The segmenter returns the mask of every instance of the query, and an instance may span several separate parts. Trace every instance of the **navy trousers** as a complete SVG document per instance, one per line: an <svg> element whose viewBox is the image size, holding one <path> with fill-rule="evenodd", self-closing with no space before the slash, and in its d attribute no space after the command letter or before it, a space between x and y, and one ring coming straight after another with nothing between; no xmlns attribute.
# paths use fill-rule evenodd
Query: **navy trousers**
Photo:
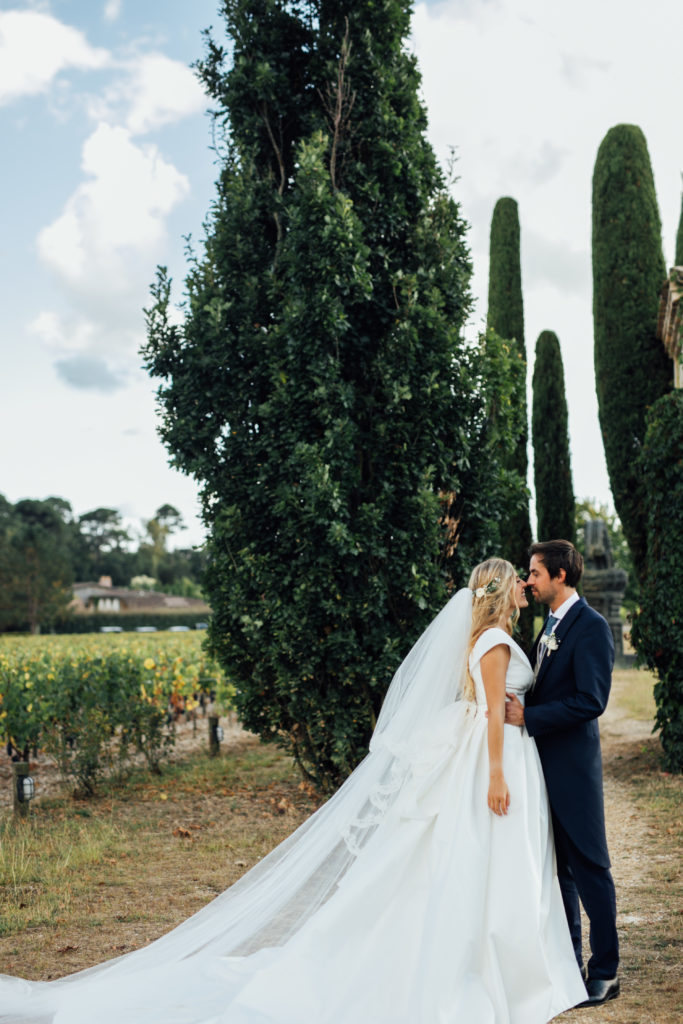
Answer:
<svg viewBox="0 0 683 1024"><path fill-rule="evenodd" d="M589 978L610 979L616 977L619 959L619 948L616 924L616 901L614 885L610 869L594 863L580 851L553 814L553 824L557 861L558 877L572 941L579 966L583 965L582 950L581 925L579 899L590 921L590 945L592 954L587 966Z"/></svg>

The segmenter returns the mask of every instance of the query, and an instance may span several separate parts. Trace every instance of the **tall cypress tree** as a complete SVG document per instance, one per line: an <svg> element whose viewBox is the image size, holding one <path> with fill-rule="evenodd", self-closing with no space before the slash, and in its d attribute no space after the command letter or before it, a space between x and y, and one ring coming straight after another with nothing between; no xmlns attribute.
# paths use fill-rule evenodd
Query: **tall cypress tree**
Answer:
<svg viewBox="0 0 683 1024"><path fill-rule="evenodd" d="M656 334L660 290L665 278L665 265L662 251L661 226L646 140L637 125L619 125L610 129L599 147L593 177L593 296L595 373L600 422L609 477L615 506L632 552L637 575L642 576L646 566L646 524L647 501L637 464L644 437L646 412L653 402L671 388L671 365Z"/></svg>
<svg viewBox="0 0 683 1024"><path fill-rule="evenodd" d="M532 438L534 458L534 479L538 536L545 538L563 538L575 542L575 502L572 481L568 426L568 418L562 357L557 334L544 330L537 339L532 384Z"/></svg>
<svg viewBox="0 0 683 1024"><path fill-rule="evenodd" d="M488 309L487 322L499 336L510 340L514 339L521 354L526 359L522 286L521 277L520 227L517 202L509 197L501 197L496 203L493 213L490 232Z"/></svg>
<svg viewBox="0 0 683 1024"><path fill-rule="evenodd" d="M187 280L185 323L177 327L169 316L170 283L162 271L153 292L145 360L161 383L162 435L177 465L200 481L211 562L205 583L212 607L211 644L236 684L239 711L246 727L282 744L323 788L337 784L362 756L388 681L401 656L469 564L489 552L496 527L482 497L481 479L498 479L494 452L474 453L486 420L480 395L482 372L461 334L468 309L470 267L463 222L425 136L426 118L418 97L419 73L405 46L412 5L406 0L386 0L380 5L322 0L226 0L222 6L233 46L230 67L224 50L211 40L199 70L226 128L226 153L202 253Z"/></svg>
<svg viewBox="0 0 683 1024"><path fill-rule="evenodd" d="M519 406L524 430L518 438L514 451L507 457L506 468L516 473L526 487L528 468L528 420L526 390L526 356L521 271L520 228L517 202L509 197L502 197L496 203L491 221L488 304L487 324L501 337L511 341L524 364L525 370L513 399ZM517 500L509 510L501 527L501 554L521 569L528 565L528 549L531 543L531 530L527 492L526 497ZM533 629L533 608L522 612L519 626L523 645L530 649Z"/></svg>

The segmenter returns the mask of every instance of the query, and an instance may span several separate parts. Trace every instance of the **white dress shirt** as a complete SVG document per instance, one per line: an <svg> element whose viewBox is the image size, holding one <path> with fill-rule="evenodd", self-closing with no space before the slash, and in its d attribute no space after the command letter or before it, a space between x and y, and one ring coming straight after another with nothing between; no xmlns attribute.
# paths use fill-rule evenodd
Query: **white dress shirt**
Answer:
<svg viewBox="0 0 683 1024"><path fill-rule="evenodd" d="M577 592L574 592L571 596L564 601L555 611L550 611L549 614L553 615L557 620L561 620L572 606L579 600L579 596Z"/></svg>

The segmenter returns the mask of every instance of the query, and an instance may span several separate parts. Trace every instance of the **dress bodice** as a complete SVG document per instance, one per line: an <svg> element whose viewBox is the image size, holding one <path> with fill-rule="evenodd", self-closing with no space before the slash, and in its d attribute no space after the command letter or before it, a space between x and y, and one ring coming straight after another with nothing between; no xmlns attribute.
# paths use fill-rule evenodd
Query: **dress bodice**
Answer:
<svg viewBox="0 0 683 1024"><path fill-rule="evenodd" d="M469 662L470 671L475 683L475 697L477 704L487 704L480 663L482 656L498 644L505 644L510 648L511 656L506 675L506 690L515 693L523 704L524 696L533 683L533 672L530 662L518 644L502 629L498 627L489 628L478 638L470 655Z"/></svg>

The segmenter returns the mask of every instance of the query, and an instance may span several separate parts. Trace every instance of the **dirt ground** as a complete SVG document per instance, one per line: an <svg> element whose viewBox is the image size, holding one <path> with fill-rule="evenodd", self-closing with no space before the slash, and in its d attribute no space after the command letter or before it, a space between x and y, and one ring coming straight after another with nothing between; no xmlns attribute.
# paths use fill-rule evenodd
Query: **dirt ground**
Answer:
<svg viewBox="0 0 683 1024"><path fill-rule="evenodd" d="M199 715L196 720L185 721L181 719L175 724L176 738L175 745L164 763L173 764L180 762L190 754L208 745L208 719ZM36 781L36 798L43 799L58 796L68 791L68 786L62 779L58 768L52 757L40 751L30 761L29 769ZM0 809L11 807L13 802L12 783L12 764L6 756L0 756ZM245 735L234 714L221 718L224 737L223 744L224 748ZM144 765L144 758L140 755L132 755L131 764Z"/></svg>
<svg viewBox="0 0 683 1024"><path fill-rule="evenodd" d="M241 731L236 722L225 722L219 782L214 761L210 778L202 766L142 782L76 811L110 828L78 877L91 875L84 890L75 888L46 919L0 936L0 971L39 978L56 977L149 942L178 923L242 874L311 812L317 803L285 758ZM628 698L634 675L626 671L615 675L612 701L601 723L603 746L607 827L617 892L619 932L622 950L621 997L600 1008L568 1011L555 1020L568 1024L678 1024L683 1021L683 972L681 962L683 935L683 900L681 856L683 778L667 776L658 769L658 745L646 716L630 712ZM179 726L176 760L207 746L207 724L200 721L195 732L191 724ZM34 769L43 799L60 793L57 770L39 758ZM0 765L0 814L8 802L10 770L6 763ZM68 803L64 809L46 808L46 817L60 815L68 822L74 814ZM30 970L26 970L25 942L32 947ZM30 895L36 883L23 887ZM203 787L213 792L197 797Z"/></svg>
<svg viewBox="0 0 683 1024"><path fill-rule="evenodd" d="M619 702L629 684L629 673L615 675L612 697L601 723L607 833L617 894L618 923L621 951L621 996L598 1008L572 1010L555 1019L565 1024L679 1024L683 1021L683 970L681 960L683 937L683 895L680 839L683 813L681 780L670 780L675 788L673 804L678 800L678 817L668 821L666 815L648 813L644 803L633 795L646 793L653 777L661 774L657 769L658 744L652 733L652 722L633 719ZM587 930L584 928L584 950L589 949Z"/></svg>

